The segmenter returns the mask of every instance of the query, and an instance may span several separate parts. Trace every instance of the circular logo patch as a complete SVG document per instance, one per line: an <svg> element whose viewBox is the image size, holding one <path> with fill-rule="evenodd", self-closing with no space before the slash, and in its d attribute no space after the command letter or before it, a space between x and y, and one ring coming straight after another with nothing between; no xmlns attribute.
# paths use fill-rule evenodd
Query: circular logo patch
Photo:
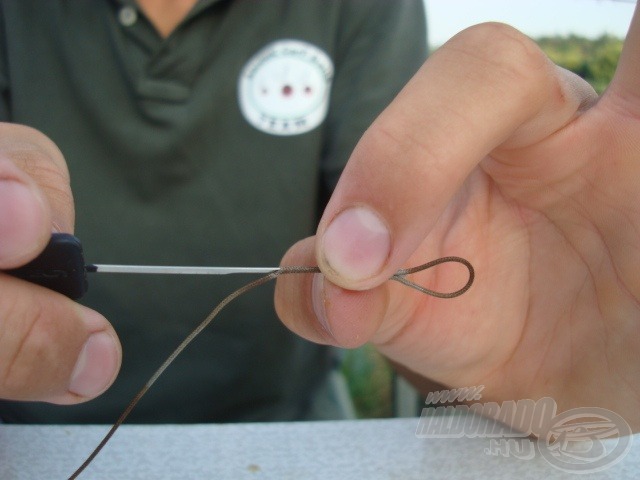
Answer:
<svg viewBox="0 0 640 480"><path fill-rule="evenodd" d="M254 127L269 134L286 136L304 133L316 128L325 119L328 107L330 90L334 69L332 61L324 51L309 43L296 40L281 40L268 45L255 54L244 67L240 75L238 89L240 108L245 119Z"/></svg>

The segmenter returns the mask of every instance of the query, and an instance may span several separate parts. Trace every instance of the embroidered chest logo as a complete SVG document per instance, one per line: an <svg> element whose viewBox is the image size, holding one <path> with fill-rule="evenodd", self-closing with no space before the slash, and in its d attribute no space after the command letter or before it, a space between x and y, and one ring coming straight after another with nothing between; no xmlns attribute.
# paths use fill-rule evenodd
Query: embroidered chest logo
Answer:
<svg viewBox="0 0 640 480"><path fill-rule="evenodd" d="M304 133L316 128L325 119L328 107L330 90L334 69L332 61L324 51L309 43L296 40L282 40L267 45L253 56L244 67L240 75L238 87L239 105L245 119L254 127L269 134L286 136Z"/></svg>

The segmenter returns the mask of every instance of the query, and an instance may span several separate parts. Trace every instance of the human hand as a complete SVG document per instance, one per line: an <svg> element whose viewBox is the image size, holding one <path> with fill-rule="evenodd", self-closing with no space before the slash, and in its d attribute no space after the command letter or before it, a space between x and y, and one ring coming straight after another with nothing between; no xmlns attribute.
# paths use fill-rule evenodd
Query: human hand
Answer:
<svg viewBox="0 0 640 480"><path fill-rule="evenodd" d="M52 291L18 279L0 272L0 398L15 400L37 400L63 404L77 403L97 396L113 382L120 365L121 353L116 334L103 316ZM35 258L46 245L53 231L72 232L74 225L74 209L67 167L59 150L48 138L31 128L9 124L0 124L0 270L18 267Z"/></svg>
<svg viewBox="0 0 640 480"><path fill-rule="evenodd" d="M560 411L579 406L599 406L623 415L635 431L640 427L640 140L640 23L636 12L615 79L600 100L584 81L552 64L532 41L510 27L494 24L479 25L459 34L436 52L364 135L351 158L319 225L317 236L298 243L284 256L283 265L319 264L325 278L279 278L275 305L284 323L295 332L315 342L351 347L370 341L390 359L420 375L454 388L484 385L483 398L496 401L553 397ZM470 290L456 299L434 299L387 280L396 270L449 254L465 257L476 267L476 281ZM438 291L454 291L466 282L466 269L448 265L413 276L416 282Z"/></svg>

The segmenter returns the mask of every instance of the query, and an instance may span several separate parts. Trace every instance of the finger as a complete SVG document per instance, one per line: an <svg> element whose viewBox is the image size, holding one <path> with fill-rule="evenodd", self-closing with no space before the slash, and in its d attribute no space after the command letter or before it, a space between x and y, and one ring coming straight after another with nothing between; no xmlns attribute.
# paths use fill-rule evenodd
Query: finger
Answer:
<svg viewBox="0 0 640 480"><path fill-rule="evenodd" d="M486 24L474 27L458 35L436 52L365 134L356 148L326 209L318 229L317 258L321 269L332 282L350 289L367 289L385 282L409 257L424 239L469 174L486 155L498 146L516 148L535 143L570 122L585 101L585 91L567 80L532 41L510 27L498 24Z"/></svg>
<svg viewBox="0 0 640 480"><path fill-rule="evenodd" d="M121 349L115 333L109 323L100 315L56 293L9 276L0 274L0 288L3 300L0 304L0 398L15 400L44 401L63 404L77 403L97 396L111 385L120 367Z"/></svg>
<svg viewBox="0 0 640 480"><path fill-rule="evenodd" d="M283 322L290 330L308 340L318 343L334 345L347 348L353 348L361 345L369 340L379 328L389 306L389 296L386 286L361 292L346 290L327 282L322 274L312 275L287 275L279 277L276 284L275 299L276 311ZM314 265L314 245L316 240L312 237L299 242L291 248L282 261L282 265Z"/></svg>
<svg viewBox="0 0 640 480"><path fill-rule="evenodd" d="M640 107L640 84L638 80L640 77L640 8L637 4L630 26L616 70L615 74L605 95L607 101L611 100L616 101L619 97L626 101L621 103L626 109L630 109L636 116Z"/></svg>
<svg viewBox="0 0 640 480"><path fill-rule="evenodd" d="M48 138L31 128L13 124L0 124L0 269L17 267L34 258L47 244L52 230L73 232L74 211L67 167L59 150Z"/></svg>
<svg viewBox="0 0 640 480"><path fill-rule="evenodd" d="M44 247L50 235L51 215L49 206L37 185L11 161L5 158L0 158L0 268L12 268L22 265L37 255Z"/></svg>

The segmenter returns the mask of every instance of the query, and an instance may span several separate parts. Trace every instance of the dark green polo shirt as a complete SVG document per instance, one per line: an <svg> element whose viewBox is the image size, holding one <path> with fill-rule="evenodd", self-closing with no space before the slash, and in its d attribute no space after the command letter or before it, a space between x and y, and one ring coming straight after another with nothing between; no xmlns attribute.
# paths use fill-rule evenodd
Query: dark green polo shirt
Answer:
<svg viewBox="0 0 640 480"><path fill-rule="evenodd" d="M2 0L0 30L0 119L37 127L57 143L69 163L77 212L76 233L84 243L86 260L95 263L178 265L276 266L290 244L314 233L321 197L333 187L358 138L421 64L426 54L422 0L389 1L273 0L202 0L169 38L162 40L131 0ZM313 392L332 364L330 350L299 339L282 326L273 312L272 285L234 301L158 381L132 414L132 422L182 422L302 419ZM132 396L176 345L223 297L250 278L158 276L93 275L89 293L83 302L105 314L122 339L124 352L122 371L114 386L96 401L73 407L7 402L0 403L0 415L10 421L49 422L112 422Z"/></svg>

